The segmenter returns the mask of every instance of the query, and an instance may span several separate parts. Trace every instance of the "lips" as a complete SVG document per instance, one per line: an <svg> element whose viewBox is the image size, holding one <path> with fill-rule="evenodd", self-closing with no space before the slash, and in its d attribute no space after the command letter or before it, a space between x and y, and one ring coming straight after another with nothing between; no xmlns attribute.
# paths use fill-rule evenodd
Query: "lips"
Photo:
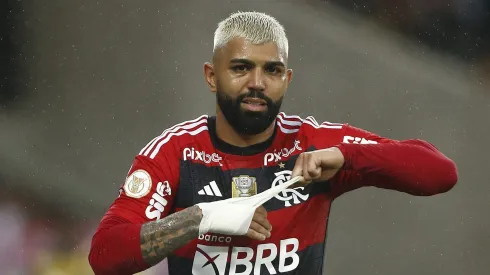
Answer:
<svg viewBox="0 0 490 275"><path fill-rule="evenodd" d="M263 106L267 105L267 102L265 100L258 98L246 98L241 101L246 104L247 104Z"/></svg>

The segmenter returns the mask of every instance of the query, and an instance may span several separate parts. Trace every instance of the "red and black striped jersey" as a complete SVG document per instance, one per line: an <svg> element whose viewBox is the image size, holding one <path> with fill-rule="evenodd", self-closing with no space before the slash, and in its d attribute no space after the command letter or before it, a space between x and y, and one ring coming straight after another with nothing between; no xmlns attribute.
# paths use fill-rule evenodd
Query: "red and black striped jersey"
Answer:
<svg viewBox="0 0 490 275"><path fill-rule="evenodd" d="M234 197L254 195L289 179L297 156L301 152L334 146L342 142L373 143L379 138L337 123L319 123L312 117L302 118L281 113L277 116L275 133L271 139L252 148L234 148L230 146L219 146L220 141L216 137L213 118L205 115L193 120L179 124L166 130L141 150L130 170L128 179L109 214L120 216L132 222L139 223L162 218L169 214L202 202L209 202ZM331 202L343 190L332 190L331 183L325 182L283 191L264 204L273 228L271 237L263 241L255 241L246 237L205 234L175 252L168 260L169 274L221 275L226 274L320 274L322 269L327 223Z"/></svg>
<svg viewBox="0 0 490 275"><path fill-rule="evenodd" d="M177 250L166 259L169 274L219 275L230 274L322 274L328 218L332 201L345 192L364 186L374 186L402 191L413 194L424 192L433 193L442 192L446 185L431 184L433 174L423 171L415 176L412 170L402 171L403 164L392 161L394 154L408 154L405 150L408 145L422 148L438 158L442 156L431 144L416 140L408 141L393 149L372 146L397 142L345 124L324 122L319 124L313 117L302 118L281 113L277 117L273 136L268 141L245 148L236 147L225 143L216 137L215 118L204 115L193 120L178 124L164 131L145 146L136 157L120 190L120 194L103 218L99 231L109 227L110 222L138 224L161 219L172 213L202 202L210 202L234 197L249 196L259 193L289 179L299 153L336 146L366 146L366 150L344 150L346 161L345 167L331 180L283 191L264 204L272 227L271 237L263 241L252 240L244 236L231 236L216 234L204 234ZM428 158L424 155L415 161L434 163L434 159ZM378 162L366 159L371 155L378 158ZM107 239L111 236L100 234L99 239ZM388 150L393 150L393 155L385 154ZM98 255L93 251L93 262ZM355 158L360 161L349 163ZM396 179L388 178L391 173ZM377 173L368 173L377 169Z"/></svg>

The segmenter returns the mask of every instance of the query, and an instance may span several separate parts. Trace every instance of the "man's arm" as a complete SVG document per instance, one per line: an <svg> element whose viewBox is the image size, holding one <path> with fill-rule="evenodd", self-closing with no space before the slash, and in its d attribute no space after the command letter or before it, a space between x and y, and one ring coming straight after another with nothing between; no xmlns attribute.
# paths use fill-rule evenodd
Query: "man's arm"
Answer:
<svg viewBox="0 0 490 275"><path fill-rule="evenodd" d="M158 263L177 249L184 246L199 235L208 232L236 235L245 235L252 239L262 241L271 236L271 225L267 218L267 212L262 206L255 209L249 205L234 205L226 200L207 203L202 203L185 209L157 221L153 221L142 224L134 224L115 216L105 218L94 237L89 257L89 261L96 275L116 275L134 274L144 270ZM239 210L238 212L245 215L236 215L235 210ZM250 220L246 222L248 216Z"/></svg>
<svg viewBox="0 0 490 275"><path fill-rule="evenodd" d="M89 261L95 274L111 275L112 274L133 274L144 270L158 263L167 257L175 250L185 245L198 236L200 222L202 218L201 209L197 206L192 206L156 221L152 221L141 224L135 224L116 216L111 216L105 217L101 223L97 232L94 236L89 257Z"/></svg>
<svg viewBox="0 0 490 275"><path fill-rule="evenodd" d="M296 163L292 176L301 175L308 181L319 181L330 180L331 186L330 192L333 197L337 197L346 192L365 186L373 186L381 188L395 190L419 196L427 196L442 193L451 189L456 183L458 179L456 164L444 155L432 145L426 141L415 139L399 141L380 137L367 131L346 125L343 132L343 142L335 147L301 154ZM322 138L321 134L318 138Z"/></svg>
<svg viewBox="0 0 490 275"><path fill-rule="evenodd" d="M453 188L457 182L458 178L457 168L454 162L445 156L429 143L422 140L406 140L402 141L360 145L354 144L343 144L338 146L345 158L344 165L332 180L332 191L334 196L339 196L344 193L365 186L371 186L399 191L418 196L430 196L446 192Z"/></svg>
<svg viewBox="0 0 490 275"><path fill-rule="evenodd" d="M100 223L93 238L89 259L90 264L96 274L133 274L144 270L157 263L157 253L151 254L151 247L163 241L169 241L160 234L163 230L171 231L174 236L183 229L190 230L190 224L199 224L199 212L193 216L188 213L197 213L187 209L169 216L178 186L178 158L169 151L163 155L159 155L159 159L154 159L141 155L136 156L124 183L120 190L120 195L112 204ZM160 249L159 254L165 252ZM160 260L166 257L162 256Z"/></svg>
<svg viewBox="0 0 490 275"><path fill-rule="evenodd" d="M175 250L183 246L192 240L198 237L199 227L202 217L201 209L197 206L192 206L160 220L146 223L142 225L140 232L140 245L142 258L147 264L153 266L168 256Z"/></svg>

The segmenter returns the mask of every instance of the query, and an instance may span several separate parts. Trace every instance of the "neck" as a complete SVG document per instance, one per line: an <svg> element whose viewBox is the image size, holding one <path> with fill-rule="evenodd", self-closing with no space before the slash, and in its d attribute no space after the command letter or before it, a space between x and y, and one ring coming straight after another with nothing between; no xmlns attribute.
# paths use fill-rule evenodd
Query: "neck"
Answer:
<svg viewBox="0 0 490 275"><path fill-rule="evenodd" d="M219 107L217 107L216 114L216 134L218 138L227 143L231 145L241 147L245 147L267 141L273 134L275 125L273 122L265 131L256 135L243 135L238 133L233 129L224 116Z"/></svg>

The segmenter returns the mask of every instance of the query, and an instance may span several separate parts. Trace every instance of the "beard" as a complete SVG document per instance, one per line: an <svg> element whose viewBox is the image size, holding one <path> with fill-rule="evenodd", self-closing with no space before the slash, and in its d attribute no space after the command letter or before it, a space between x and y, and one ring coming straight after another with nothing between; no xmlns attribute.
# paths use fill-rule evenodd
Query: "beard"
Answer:
<svg viewBox="0 0 490 275"><path fill-rule="evenodd" d="M283 97L275 101L265 95L261 92L252 90L244 94L239 95L237 98L233 98L220 90L216 91L217 103L225 118L234 130L238 133L244 135L255 135L264 132L275 120L280 110L282 103ZM241 108L241 104L246 97L253 98L258 98L266 101L266 111L249 111Z"/></svg>

